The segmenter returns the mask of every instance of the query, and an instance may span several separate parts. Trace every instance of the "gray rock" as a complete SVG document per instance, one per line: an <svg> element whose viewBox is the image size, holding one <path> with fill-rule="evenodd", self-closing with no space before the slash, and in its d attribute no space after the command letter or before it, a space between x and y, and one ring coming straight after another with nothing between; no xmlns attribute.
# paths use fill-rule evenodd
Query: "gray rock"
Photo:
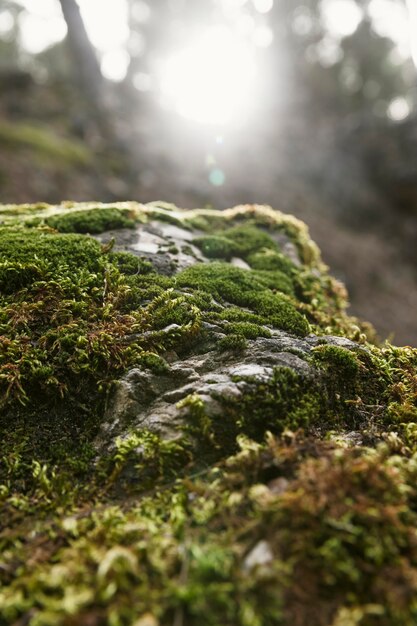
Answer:
<svg viewBox="0 0 417 626"><path fill-rule="evenodd" d="M222 415L224 405L232 402L236 402L256 384L266 384L271 383L275 367L286 367L306 378L317 379L318 373L310 363L291 351L297 351L306 357L311 350L311 337L302 339L280 331L270 338L259 338L248 342L248 348L243 355L230 354L227 358L215 349L183 359L179 358L170 364L169 371L161 375L139 368L132 369L120 380L110 401L96 442L98 448L111 446L115 436L124 434L128 428L148 428L168 437L176 437L187 420L187 410L178 407L178 403L194 393L204 401L206 414L213 417ZM323 340L327 343L337 342L339 338L327 337Z"/></svg>
<svg viewBox="0 0 417 626"><path fill-rule="evenodd" d="M274 557L271 549L269 545L265 540L262 540L257 543L247 555L244 561L243 565L245 570L250 570L257 566L265 565L272 561Z"/></svg>

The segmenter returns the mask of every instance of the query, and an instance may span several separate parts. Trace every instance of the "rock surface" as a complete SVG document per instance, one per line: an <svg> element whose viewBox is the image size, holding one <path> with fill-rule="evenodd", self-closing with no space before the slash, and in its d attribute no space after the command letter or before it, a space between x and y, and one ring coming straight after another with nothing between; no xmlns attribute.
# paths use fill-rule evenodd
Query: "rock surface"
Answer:
<svg viewBox="0 0 417 626"><path fill-rule="evenodd" d="M222 212L207 209L184 211L163 203L140 204L131 202L112 205L84 204L0 206L0 427L3 444L0 469L0 624L89 625L261 626L314 624L318 626L407 626L417 622L417 480L417 350L378 344L371 326L348 316L345 289L329 275L304 223L264 206L241 206Z"/></svg>

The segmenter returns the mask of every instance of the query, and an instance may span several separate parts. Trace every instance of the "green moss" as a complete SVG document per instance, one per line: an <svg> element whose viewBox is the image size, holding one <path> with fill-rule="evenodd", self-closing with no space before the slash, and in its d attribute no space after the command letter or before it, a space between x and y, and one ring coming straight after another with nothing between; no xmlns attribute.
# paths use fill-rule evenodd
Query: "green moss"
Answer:
<svg viewBox="0 0 417 626"><path fill-rule="evenodd" d="M89 506L44 520L31 520L32 533L16 528L3 537L0 601L0 617L5 624L36 617L35 624L89 624L93 618L104 622L110 618L126 626L141 617L151 623L172 623L176 614L188 626L269 626L311 623L311 614L319 625L351 623L358 615L369 626L407 626L417 619L415 572L417 568L415 529L416 468L413 459L390 457L384 446L377 449L345 450L288 433L281 438L271 436L259 443L239 437L240 450L221 465L125 505ZM135 433L118 442L112 466L120 473L136 455L138 467L156 467L160 455L171 464L173 450L160 450L160 442L150 433ZM256 547L261 556L255 559Z"/></svg>
<svg viewBox="0 0 417 626"><path fill-rule="evenodd" d="M216 262L208 264L196 264L185 270L177 275L176 281L179 286L195 288L211 293L215 297L222 299L235 304L242 304L241 299L245 299L244 293L262 288L258 281L251 272L230 265L225 263Z"/></svg>
<svg viewBox="0 0 417 626"><path fill-rule="evenodd" d="M193 244L200 248L204 255L209 258L216 258L228 260L235 255L235 247L232 242L225 236L214 235L194 239Z"/></svg>
<svg viewBox="0 0 417 626"><path fill-rule="evenodd" d="M262 442L266 431L281 433L287 429L296 430L300 428L310 429L319 424L323 425L332 418L326 398L326 389L316 381L311 380L287 367L275 367L271 378L267 379L254 376L234 376L233 381L238 384L241 393L237 396L213 396L223 409L221 413L214 415L207 413L204 400L195 394L188 397L178 405L188 413L189 425L184 431L195 437L197 446L202 448L204 458L210 458L210 451L218 457L230 454L235 451L239 437L243 435ZM234 341L245 339L238 335L228 335L222 342L231 338L233 342L229 349L234 349Z"/></svg>
<svg viewBox="0 0 417 626"><path fill-rule="evenodd" d="M115 442L115 451L111 458L104 460L107 483L108 488L113 489L113 485L117 483L117 489L119 493L123 490L129 491L130 483L134 480L140 479L140 491L150 488L159 480L165 482L175 477L182 467L191 460L192 456L189 443L184 439L164 440L159 435L148 430L136 430L123 437L118 437Z"/></svg>
<svg viewBox="0 0 417 626"><path fill-rule="evenodd" d="M181 219L171 214L171 210L162 210L152 209L148 215L149 219L154 219L159 221L168 223L178 227L187 228L187 225L183 223Z"/></svg>
<svg viewBox="0 0 417 626"><path fill-rule="evenodd" d="M309 325L304 316L297 312L291 301L284 296L266 291L260 292L248 292L245 301L245 305L251 308L262 316L266 323L270 323L277 328L285 330L296 335L305 336L309 331Z"/></svg>
<svg viewBox="0 0 417 626"><path fill-rule="evenodd" d="M215 313L214 317L215 319L224 320L231 322L245 322L252 323L260 326L263 322L263 318L261 316L244 309L232 306L228 306L230 307L225 308L219 313Z"/></svg>
<svg viewBox="0 0 417 626"><path fill-rule="evenodd" d="M267 289L263 277L258 276L252 272L223 263L216 263L208 264L200 264L193 266L182 272L177 276L176 281L179 286L196 288L205 291L209 291L215 297L233 304L249 308L260 315L265 323L270 323L279 328L304 336L308 331L308 324L304 317L298 313L290 299L279 293L273 293Z"/></svg>
<svg viewBox="0 0 417 626"><path fill-rule="evenodd" d="M318 422L326 417L326 409L323 405L321 389L316 384L289 368L283 367L275 367L272 378L266 382L261 381L254 377L244 377L245 382L250 386L237 404L227 403L226 413L235 418L239 431L258 440L263 437L266 430L274 432L281 432L287 428L294 430L300 427L305 427Z"/></svg>
<svg viewBox="0 0 417 626"><path fill-rule="evenodd" d="M0 261L17 262L25 263L37 261L43 261L57 267L56 274L60 271L61 266L66 266L72 269L95 271L100 267L100 244L92 239L76 235L66 235L56 236L40 231L17 229L0 229Z"/></svg>
<svg viewBox="0 0 417 626"><path fill-rule="evenodd" d="M0 237L0 283L3 295L0 300L0 325L2 349L0 359L0 383L5 404L16 401L26 404L31 400L43 403L54 397L72 397L78 403L93 390L105 389L114 377L136 361L144 349L152 349L154 341L162 349L181 341L184 334L192 338L199 329L199 310L179 294L163 292L167 283L139 274L131 275L132 267L138 260L125 255L107 256L95 240L77 235L56 235L33 231L11 231L7 229ZM171 324L179 324L179 328L162 336L157 332ZM129 276L119 270L127 267Z"/></svg>
<svg viewBox="0 0 417 626"><path fill-rule="evenodd" d="M236 226L228 229L225 233L226 238L233 243L236 251L236 255L245 258L252 253L267 248L276 250L277 246L269 234L263 230L253 225L248 224L240 226Z"/></svg>
<svg viewBox="0 0 417 626"><path fill-rule="evenodd" d="M309 238L308 231L302 223L268 210L264 207L254 207L253 212L250 207L238 207L220 215L216 212L205 210L194 212L193 219L212 219L212 223L207 222L203 227L208 234L193 241L208 258L219 258L228 260L235 256L245 259L252 267L254 276L268 289L295 296L299 304L299 310L303 311L316 333L339 334L355 339L374 336L371 328L347 317L344 311L347 305L346 293L343 287L327 275L325 266L321 263L319 253ZM298 267L280 252L279 247L270 235L265 231L265 227L285 233L296 246L304 263ZM245 218L246 224L239 224Z"/></svg>
<svg viewBox="0 0 417 626"><path fill-rule="evenodd" d="M96 209L77 211L70 211L46 218L44 223L62 233L84 233L97 234L108 230L124 228L134 228L135 222L130 211L116 208L105 208L107 209L96 208Z"/></svg>
<svg viewBox="0 0 417 626"><path fill-rule="evenodd" d="M355 353L348 349L333 345L321 345L314 348L313 354L313 358L316 363L324 366L329 372L350 380L355 378L359 372L359 362Z"/></svg>
<svg viewBox="0 0 417 626"><path fill-rule="evenodd" d="M414 424L417 420L417 350L409 347L399 348L387 345L380 351L373 348L371 362L371 366L379 373L381 393L387 406L384 422L386 426L399 430L405 438L413 451L417 449L417 441L414 435Z"/></svg>
<svg viewBox="0 0 417 626"><path fill-rule="evenodd" d="M224 351L241 352L245 350L247 346L247 342L244 335L240 334L232 333L222 338L218 343L219 350Z"/></svg>
<svg viewBox="0 0 417 626"><path fill-rule="evenodd" d="M271 271L259 270L253 270L253 274L258 280L262 284L267 288L272 290L290 295L294 295L294 289L292 277L278 270Z"/></svg>
<svg viewBox="0 0 417 626"><path fill-rule="evenodd" d="M240 207L223 212L196 210L192 219L204 221L208 235L225 237L253 267L249 271L222 263L201 263L172 277L160 276L147 261L126 253L115 253L89 237L15 226L33 215L42 226L49 217L92 211L96 206L49 207L41 206L0 208L7 227L0 229L0 418L0 502L1 510L0 623L62 626L176 624L187 626L289 626L362 624L368 626L408 626L417 622L416 482L417 422L417 351L410 348L369 345L360 327L344 314L345 293L325 272L301 224L265 207ZM299 371L275 366L272 375L234 377L238 395L222 393L214 383L209 398L192 393L178 404L182 427L166 438L148 430L133 430L103 450L96 435L108 400L106 390L130 367L150 368L155 385L163 389L170 370L168 353L197 362L200 351L215 367L228 359L236 361L247 340L271 334L265 324L304 335L311 327L318 333L336 332L365 343L352 350L333 345L328 337L308 354L294 347L285 348L305 361ZM262 228L287 232L305 261L301 268L286 264ZM183 216L170 206L107 206L158 220L157 213L169 214L183 224ZM226 336L219 340L218 331L204 322L215 323ZM221 355L216 350L237 350Z"/></svg>
<svg viewBox="0 0 417 626"><path fill-rule="evenodd" d="M108 256L109 260L114 264L115 264L122 274L135 276L138 275L148 274L153 271L152 263L145 259L126 252L111 252Z"/></svg>
<svg viewBox="0 0 417 626"><path fill-rule="evenodd" d="M89 211L93 209L117 209L132 212L135 220L145 221L151 219L174 218L179 225L186 226L190 220L202 220L209 237L221 237L222 244L227 237L229 252L232 248L234 253L255 259L254 263L261 273L258 277L269 287L295 296L298 302L297 308L304 313L316 333L338 334L362 341L369 339L375 341L375 336L370 326L348 317L344 311L347 303L345 291L340 284L329 277L324 266L317 255L308 264L301 267L295 267L289 260L285 263L278 247L265 230L284 232L298 247L309 246L308 231L302 223L290 216L286 216L267 207L255 206L238 207L221 212L208 209L200 209L183 214L172 206L159 203L144 205L130 202L108 205L85 203L81 204L67 203L60 207L49 207L45 205L25 205L18 207L11 205L0 208L0 213L9 225L21 216L32 214L40 225L48 218L68 213L68 208ZM268 258L275 259L271 267L269 263ZM248 249L262 247L249 253ZM264 258L265 265L259 260Z"/></svg>
<svg viewBox="0 0 417 626"><path fill-rule="evenodd" d="M181 250L183 254L190 256L195 257L195 253L193 249L190 245L183 245Z"/></svg>
<svg viewBox="0 0 417 626"><path fill-rule="evenodd" d="M169 370L169 366L167 362L160 356L154 353L148 352L144 352L138 359L138 364L145 368L150 369L153 373L158 374L166 374Z"/></svg>
<svg viewBox="0 0 417 626"><path fill-rule="evenodd" d="M276 248L276 245L268 234L254 226L247 225L243 226L236 226L223 231L206 236L194 239L193 243L200 248L205 256L212 258L230 259L234 256L245 258L253 252L265 248Z"/></svg>
<svg viewBox="0 0 417 626"><path fill-rule="evenodd" d="M265 337L270 337L271 333L269 329L264 327L260 325L245 321L238 322L233 322L227 325L226 330L231 333L242 336L248 339L255 339L260 336Z"/></svg>
<svg viewBox="0 0 417 626"><path fill-rule="evenodd" d="M270 249L266 249L261 252L256 251L248 256L247 260L251 267L256 270L276 271L277 270L290 276L291 275L297 272L296 266L285 256L281 253Z"/></svg>
<svg viewBox="0 0 417 626"><path fill-rule="evenodd" d="M94 240L75 235L69 235L58 237L54 237L47 233L42 232L6 229L0 229L0 290L9 293L43 279L50 280L58 276L63 275L70 279L74 270L78 276L81 272L94 273L102 269L100 245Z"/></svg>
<svg viewBox="0 0 417 626"><path fill-rule="evenodd" d="M413 587L409 574L415 567L415 550L410 532L414 514L407 503L405 493L411 487L408 461L390 464L383 454L368 454L366 450L363 454L347 453L306 461L300 468L294 487L298 491L284 494L279 514L273 523L284 529L278 541L286 545L281 554L293 563L294 588L287 600L293 605L288 612L288 620L296 614L297 595L302 592L295 579L312 581L314 588L311 608L324 616L331 608L331 596L333 604L333 614L362 614L367 624L405 625L413 622L416 614ZM398 582L405 594L400 598L392 586L392 574ZM298 542L289 540L294 532ZM317 492L323 497L317 501Z"/></svg>

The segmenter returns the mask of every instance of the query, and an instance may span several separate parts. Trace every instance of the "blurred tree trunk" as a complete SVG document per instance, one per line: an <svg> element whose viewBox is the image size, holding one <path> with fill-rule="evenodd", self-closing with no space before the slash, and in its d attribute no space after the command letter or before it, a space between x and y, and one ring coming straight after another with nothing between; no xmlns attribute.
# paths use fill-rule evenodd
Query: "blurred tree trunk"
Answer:
<svg viewBox="0 0 417 626"><path fill-rule="evenodd" d="M136 165L130 141L125 138L120 131L118 120L120 116L120 110L110 99L110 93L108 85L101 72L99 61L95 49L88 36L77 0L59 0L68 31L67 38L73 61L74 77L89 111L89 122L98 134L101 141L98 153L104 154L110 150L113 156L117 156L119 162L124 164L124 178L134 177L136 170ZM109 170L105 160L96 159L96 166L101 197L109 199L114 197L111 182L115 174ZM97 19L101 19L98 14Z"/></svg>
<svg viewBox="0 0 417 626"><path fill-rule="evenodd" d="M77 77L81 88L91 101L91 103L99 104L98 100L102 94L103 86L103 79L97 57L94 49L88 37L78 4L75 0L59 0L68 30L68 41L77 69Z"/></svg>
<svg viewBox="0 0 417 626"><path fill-rule="evenodd" d="M92 114L92 119L97 126L98 131L104 140L113 143L117 140L117 134L114 127L114 116L107 103L105 82L101 72L99 62L94 47L90 41L76 0L59 0L68 31L67 38L74 64L74 77L87 104Z"/></svg>

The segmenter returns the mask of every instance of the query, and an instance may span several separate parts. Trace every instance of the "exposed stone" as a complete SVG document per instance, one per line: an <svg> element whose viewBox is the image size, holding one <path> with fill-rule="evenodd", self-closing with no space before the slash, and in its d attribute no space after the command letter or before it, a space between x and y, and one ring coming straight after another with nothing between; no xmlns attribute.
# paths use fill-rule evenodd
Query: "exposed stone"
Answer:
<svg viewBox="0 0 417 626"><path fill-rule="evenodd" d="M273 559L273 555L271 549L269 545L265 540L260 540L254 547L251 551L246 557L244 561L244 568L249 570L257 566L261 566L270 563Z"/></svg>

